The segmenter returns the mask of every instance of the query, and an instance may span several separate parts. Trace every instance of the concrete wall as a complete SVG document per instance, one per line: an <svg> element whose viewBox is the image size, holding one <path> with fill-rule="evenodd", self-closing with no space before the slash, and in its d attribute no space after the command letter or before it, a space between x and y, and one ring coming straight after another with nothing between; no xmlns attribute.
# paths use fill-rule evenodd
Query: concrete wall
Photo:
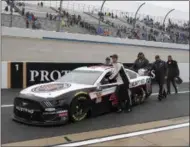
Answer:
<svg viewBox="0 0 190 147"><path fill-rule="evenodd" d="M92 35L84 34L77 34L60 32L50 31L38 30L24 29L20 28L16 28L2 27L2 35L5 36L23 37L36 38L52 39L70 41L76 41L94 43L114 44L117 45L133 45L137 46L156 47L163 48L176 49L189 50L189 45L178 44L170 43L166 43L150 41L139 40L131 39L125 39L110 37L105 37Z"/></svg>
<svg viewBox="0 0 190 147"><path fill-rule="evenodd" d="M176 61L177 60L180 63L189 63L189 50L174 50L161 48L136 46L114 45L109 44L91 43L64 41L51 40L47 40L28 38L12 37L2 36L2 61L17 61L24 62L22 61L43 62L70 62L85 63L104 62L104 59L111 54L118 53L120 62L129 63L133 63L137 56L138 52L143 52L150 62L153 62L155 55L159 54L163 60L167 60L167 57L170 53Z"/></svg>

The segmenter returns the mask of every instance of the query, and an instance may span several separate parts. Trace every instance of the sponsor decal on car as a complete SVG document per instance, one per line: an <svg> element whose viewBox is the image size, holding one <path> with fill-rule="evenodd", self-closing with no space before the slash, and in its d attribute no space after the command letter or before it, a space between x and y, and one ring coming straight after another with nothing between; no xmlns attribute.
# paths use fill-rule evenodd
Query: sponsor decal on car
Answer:
<svg viewBox="0 0 190 147"><path fill-rule="evenodd" d="M110 97L109 99L112 103L113 106L117 104L118 104L118 99L115 93L113 93Z"/></svg>
<svg viewBox="0 0 190 147"><path fill-rule="evenodd" d="M34 113L34 110L32 110L25 108L17 106L16 105L16 109L22 112L26 112L32 114Z"/></svg>
<svg viewBox="0 0 190 147"><path fill-rule="evenodd" d="M68 116L68 110L61 110L59 111L49 112L45 112L43 113L44 115L57 114L62 117L65 116L63 117Z"/></svg>
<svg viewBox="0 0 190 147"><path fill-rule="evenodd" d="M96 95L97 96L96 103L101 103L102 101L102 96L101 92L97 92Z"/></svg>
<svg viewBox="0 0 190 147"><path fill-rule="evenodd" d="M36 87L31 90L33 92L51 92L61 90L67 88L71 86L71 84L67 83L52 83L54 84L49 84L43 85Z"/></svg>
<svg viewBox="0 0 190 147"><path fill-rule="evenodd" d="M115 92L116 88L116 86L113 87L104 89L105 90L99 91L101 92L101 96L103 96L111 94ZM94 92L89 93L91 99L96 99L97 97L97 93L99 92L96 91Z"/></svg>
<svg viewBox="0 0 190 147"><path fill-rule="evenodd" d="M68 111L66 109L65 111L61 111L57 112L60 117L64 117L68 116Z"/></svg>

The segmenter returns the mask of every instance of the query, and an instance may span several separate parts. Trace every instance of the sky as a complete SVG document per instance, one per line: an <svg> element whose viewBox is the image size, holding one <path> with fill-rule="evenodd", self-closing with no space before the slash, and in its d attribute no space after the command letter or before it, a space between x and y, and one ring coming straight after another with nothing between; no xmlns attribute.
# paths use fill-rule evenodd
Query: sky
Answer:
<svg viewBox="0 0 190 147"><path fill-rule="evenodd" d="M165 8L169 8L171 9L176 8L174 9L186 12L189 12L189 1L107 1L105 5L106 6L111 6L111 7L116 9L120 8L121 9L125 9L125 4L129 3L133 3L136 2L141 3L145 2L151 4ZM102 1L79 1L80 3L84 3L94 5L101 5Z"/></svg>
<svg viewBox="0 0 190 147"><path fill-rule="evenodd" d="M174 7L174 9L186 12L189 12L189 4L188 3L190 2L186 1L151 1L153 2L149 1L149 3L151 3L155 5L167 8L169 8L173 9Z"/></svg>

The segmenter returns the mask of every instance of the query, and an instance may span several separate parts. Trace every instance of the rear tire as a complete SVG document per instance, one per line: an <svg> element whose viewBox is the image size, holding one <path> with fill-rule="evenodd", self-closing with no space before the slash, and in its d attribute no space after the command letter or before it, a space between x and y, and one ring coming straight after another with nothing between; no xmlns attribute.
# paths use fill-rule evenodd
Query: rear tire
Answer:
<svg viewBox="0 0 190 147"><path fill-rule="evenodd" d="M83 95L80 95L76 97L72 100L70 107L70 118L72 122L78 122L84 120L88 115L88 113L90 109L89 105L90 107L89 99L88 97Z"/></svg>

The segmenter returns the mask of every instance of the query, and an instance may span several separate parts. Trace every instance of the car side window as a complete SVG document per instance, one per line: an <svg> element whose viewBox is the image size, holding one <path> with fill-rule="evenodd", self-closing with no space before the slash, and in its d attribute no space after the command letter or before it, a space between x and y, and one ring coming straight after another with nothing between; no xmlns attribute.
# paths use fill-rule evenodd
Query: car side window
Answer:
<svg viewBox="0 0 190 147"><path fill-rule="evenodd" d="M109 78L109 76L113 73L109 72L102 78L102 79L100 83L102 85L110 84L118 82L116 80L116 79L110 81Z"/></svg>
<svg viewBox="0 0 190 147"><path fill-rule="evenodd" d="M134 72L129 70L125 70L128 75L130 79L134 79L137 78L137 73Z"/></svg>

